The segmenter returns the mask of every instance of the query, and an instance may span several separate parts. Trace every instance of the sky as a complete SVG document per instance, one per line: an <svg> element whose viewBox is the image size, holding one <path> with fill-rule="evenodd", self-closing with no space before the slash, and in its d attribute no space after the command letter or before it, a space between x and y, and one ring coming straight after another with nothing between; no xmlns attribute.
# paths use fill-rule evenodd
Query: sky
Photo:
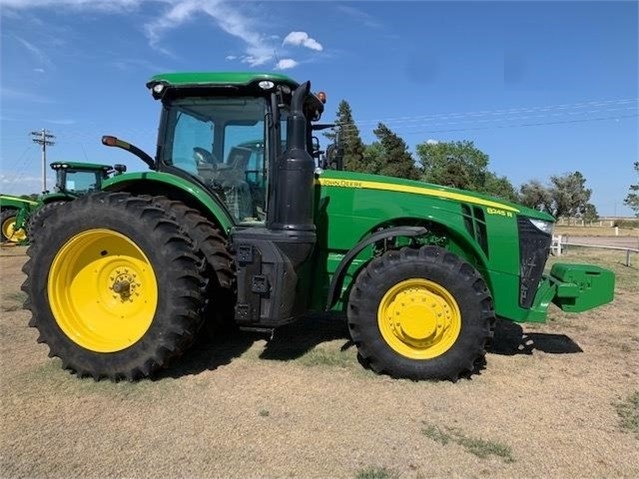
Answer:
<svg viewBox="0 0 639 479"><path fill-rule="evenodd" d="M118 136L154 155L160 104L152 99L144 84L155 73L184 71L246 71L283 73L299 81L311 80L313 91L325 91L328 99L322 121L333 121L340 100L348 100L364 141L370 144L376 124L383 122L406 141L412 152L420 142L470 140L490 157L489 170L509 178L516 187L534 178L547 184L550 176L581 171L600 215L631 215L631 210L622 204L631 184L639 181L632 164L638 160L638 1L468 1L327 1L121 0L0 0L0 192L7 194L35 193L41 190L41 150L31 139L31 131L45 129L55 136L55 144L47 150L48 162L60 160L126 164L130 171L146 169L138 159L122 151L102 146L99 139L106 134Z"/></svg>

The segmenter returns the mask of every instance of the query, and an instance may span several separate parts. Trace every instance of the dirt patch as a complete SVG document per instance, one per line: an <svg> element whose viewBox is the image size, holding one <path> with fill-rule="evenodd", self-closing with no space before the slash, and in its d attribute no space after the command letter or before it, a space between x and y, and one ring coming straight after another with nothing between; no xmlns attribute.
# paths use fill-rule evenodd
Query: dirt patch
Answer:
<svg viewBox="0 0 639 479"><path fill-rule="evenodd" d="M47 358L48 347L37 343L37 331L27 327L29 313L21 309L20 285L24 278L20 269L26 258L18 254L0 255L2 278L0 325L1 408L0 467L2 477L347 477L639 477L639 461L636 457L639 438L622 425L619 404L631 404L639 387L639 272L596 252L592 255L616 267L624 276L615 303L575 317L554 309L548 324L522 326L502 322L485 370L468 381L432 383L394 380L367 372L358 362L341 316L310 316L277 332L272 341L250 333L198 343L178 364L156 380L116 384L76 378L61 369L59 360ZM567 255L561 261L584 261L584 257Z"/></svg>

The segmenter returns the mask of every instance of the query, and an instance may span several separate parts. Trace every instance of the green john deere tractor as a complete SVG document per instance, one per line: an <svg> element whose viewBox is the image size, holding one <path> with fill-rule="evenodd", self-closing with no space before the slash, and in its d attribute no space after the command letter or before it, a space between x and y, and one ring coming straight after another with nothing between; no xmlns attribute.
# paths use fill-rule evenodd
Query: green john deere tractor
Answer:
<svg viewBox="0 0 639 479"><path fill-rule="evenodd" d="M0 241L12 243L23 243L27 238L27 233L23 225L30 212L38 205L38 202L10 195L0 195Z"/></svg>
<svg viewBox="0 0 639 479"><path fill-rule="evenodd" d="M232 321L241 328L270 331L309 311L345 311L351 335L361 357L375 372L412 379L455 379L475 371L491 341L496 315L518 322L544 322L551 301L565 311L582 312L613 300L614 274L597 266L557 264L544 273L555 220L547 214L475 193L407 180L318 168L318 153L313 131L326 127L318 122L324 103L310 91L310 83L298 83L283 75L250 73L180 73L154 76L146 86L162 106L155 158L116 137L103 137L103 144L126 149L146 163L151 171L118 175L103 182L103 192L89 194L52 213L48 225L29 247L24 289L40 341L49 344L51 356L61 357L63 366L84 377L132 380L152 375L186 350L203 326ZM340 164L339 158L329 158L329 164Z"/></svg>
<svg viewBox="0 0 639 479"><path fill-rule="evenodd" d="M39 203L28 212L17 225L25 229L30 241L34 238L54 209L89 193L100 190L104 181L114 174L120 174L126 171L126 167L122 165L115 166L85 162L59 161L50 164L50 168L56 172L56 179L54 193L44 193L39 199Z"/></svg>

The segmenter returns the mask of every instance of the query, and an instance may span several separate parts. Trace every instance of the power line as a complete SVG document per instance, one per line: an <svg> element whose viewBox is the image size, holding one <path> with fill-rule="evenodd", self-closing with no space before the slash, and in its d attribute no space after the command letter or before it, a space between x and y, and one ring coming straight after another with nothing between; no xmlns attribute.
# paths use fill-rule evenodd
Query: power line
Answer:
<svg viewBox="0 0 639 479"><path fill-rule="evenodd" d="M33 131L30 133L33 142L41 146L42 156L42 191L44 194L47 190L46 185L46 154L47 146L51 146L55 145L54 138L55 140L55 136L45 129L39 131Z"/></svg>

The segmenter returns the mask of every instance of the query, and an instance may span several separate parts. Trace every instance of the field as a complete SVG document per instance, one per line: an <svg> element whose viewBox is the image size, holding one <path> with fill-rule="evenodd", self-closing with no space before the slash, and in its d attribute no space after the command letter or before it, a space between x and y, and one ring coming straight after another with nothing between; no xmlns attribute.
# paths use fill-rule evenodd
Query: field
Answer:
<svg viewBox="0 0 639 479"><path fill-rule="evenodd" d="M47 358L48 348L36 342L38 332L28 327L29 313L21 309L24 249L18 247L1 250L0 345L1 386L0 477L79 477L83 478L222 477L422 478L427 477L639 477L639 269L622 266L624 252L573 248L560 261L586 261L614 268L618 275L615 303L585 314L570 316L553 308L549 322L542 325L499 324L493 351L487 356L487 366L480 374L457 382L419 383L377 376L359 365L344 323L339 316L311 316L279 331L271 341L249 334L200 342L172 369L156 380L117 384L80 379L60 369L60 360Z"/></svg>
<svg viewBox="0 0 639 479"><path fill-rule="evenodd" d="M566 226L556 225L554 232L555 235L559 235L581 237L593 236L602 237L615 237L615 228L611 227L587 226ZM639 228L618 228L617 232L618 236L625 237L631 237L639 239Z"/></svg>

